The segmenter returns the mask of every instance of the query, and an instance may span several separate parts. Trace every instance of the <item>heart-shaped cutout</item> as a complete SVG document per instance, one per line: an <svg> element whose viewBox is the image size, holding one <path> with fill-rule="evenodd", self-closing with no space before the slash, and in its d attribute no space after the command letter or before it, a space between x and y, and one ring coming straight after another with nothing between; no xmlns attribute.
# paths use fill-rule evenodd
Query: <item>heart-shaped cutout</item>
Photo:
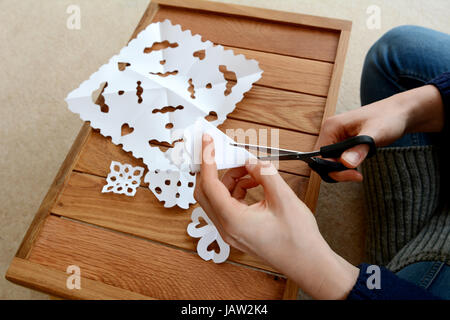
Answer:
<svg viewBox="0 0 450 320"><path fill-rule="evenodd" d="M187 232L191 237L200 238L197 245L197 252L201 258L207 261L212 260L216 263L223 263L228 257L230 252L230 248L228 244L224 242L217 229L201 207L198 207L193 210L191 217L192 222L187 226ZM201 220L205 221L207 225L203 225ZM202 225L200 228L199 225Z"/></svg>
<svg viewBox="0 0 450 320"><path fill-rule="evenodd" d="M134 128L129 126L127 123L124 123L121 128L121 136L129 135L130 134L134 131Z"/></svg>

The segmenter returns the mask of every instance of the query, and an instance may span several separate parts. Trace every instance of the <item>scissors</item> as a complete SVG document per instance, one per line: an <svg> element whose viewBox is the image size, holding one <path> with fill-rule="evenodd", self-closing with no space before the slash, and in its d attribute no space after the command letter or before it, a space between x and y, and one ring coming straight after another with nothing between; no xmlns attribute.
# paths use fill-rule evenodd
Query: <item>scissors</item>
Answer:
<svg viewBox="0 0 450 320"><path fill-rule="evenodd" d="M257 158L261 160L300 160L306 162L312 170L318 173L323 181L330 183L336 183L336 181L329 176L329 173L334 172L338 172L346 170L352 170L339 162L323 159L324 158L338 158L347 150L357 145L366 144L369 146L369 150L367 158L371 157L376 154L376 146L373 138L366 135L362 135L358 136L352 137L341 142L321 147L320 150L309 152L304 152L275 148L261 146L249 144L231 143L232 146L241 147L250 150L257 150L271 155L259 157ZM324 157L319 159L318 156Z"/></svg>

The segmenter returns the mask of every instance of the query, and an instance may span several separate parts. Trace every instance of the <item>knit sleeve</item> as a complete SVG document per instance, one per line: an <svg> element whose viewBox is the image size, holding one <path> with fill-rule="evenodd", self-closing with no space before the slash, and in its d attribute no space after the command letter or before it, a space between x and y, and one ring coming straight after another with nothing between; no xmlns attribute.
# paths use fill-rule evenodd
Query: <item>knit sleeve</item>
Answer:
<svg viewBox="0 0 450 320"><path fill-rule="evenodd" d="M360 272L356 283L347 297L348 300L431 300L438 299L424 289L398 277L394 273L383 267L379 267L380 272L379 276L379 288L369 289L368 283L373 283L372 280L376 274L366 270L370 265L365 263L358 266Z"/></svg>
<svg viewBox="0 0 450 320"><path fill-rule="evenodd" d="M427 83L433 85L439 90L443 101L444 109L445 124L444 128L444 132L449 132L450 122L450 72L446 72L435 78L429 82Z"/></svg>

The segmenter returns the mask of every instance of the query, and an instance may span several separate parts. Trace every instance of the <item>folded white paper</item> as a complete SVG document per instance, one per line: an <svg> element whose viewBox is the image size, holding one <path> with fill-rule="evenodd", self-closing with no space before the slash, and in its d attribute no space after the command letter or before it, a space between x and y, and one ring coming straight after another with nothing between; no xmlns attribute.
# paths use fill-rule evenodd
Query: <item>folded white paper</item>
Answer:
<svg viewBox="0 0 450 320"><path fill-rule="evenodd" d="M66 100L70 110L78 114L94 128L100 129L101 134L111 137L113 143L120 145L126 151L131 151L134 157L143 159L150 172L160 170L159 178L166 174L171 179L173 171L180 171L180 167L171 162L158 145L165 144L173 144L184 136L184 130L199 118L204 118L213 113L218 118L211 122L214 126L221 124L255 82L261 77L262 71L255 60L249 60L209 41L202 41L200 35L192 35L190 30L183 31L179 25L172 25L170 21L165 21L151 24L107 63L67 96ZM100 99L96 99L100 91ZM185 192L193 192L190 188Z"/></svg>
<svg viewBox="0 0 450 320"><path fill-rule="evenodd" d="M177 144L177 146L166 153L170 160L182 170L187 170L188 167L191 172L196 172L200 171L200 166L202 159L202 137L205 132L214 140L215 160L218 170L243 166L251 158L256 158L244 148L232 146L233 140L225 134L203 118L199 118L195 123L185 129L183 138L183 142Z"/></svg>

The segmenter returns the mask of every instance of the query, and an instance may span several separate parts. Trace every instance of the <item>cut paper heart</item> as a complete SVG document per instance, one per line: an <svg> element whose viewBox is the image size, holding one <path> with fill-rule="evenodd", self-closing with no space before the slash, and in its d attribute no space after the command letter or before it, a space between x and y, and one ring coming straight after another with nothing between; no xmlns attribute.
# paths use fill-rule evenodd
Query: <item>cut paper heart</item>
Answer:
<svg viewBox="0 0 450 320"><path fill-rule="evenodd" d="M192 222L187 226L187 232L191 237L196 238L200 238L197 245L197 251L200 257L206 261L212 260L216 263L221 263L227 260L230 252L230 246L225 242L224 242L217 229L204 211L201 207L198 207L193 210L191 217ZM219 249L219 253L217 253L213 250L208 250L208 248L213 242L217 242ZM207 224L198 228L197 226L201 224L200 219L201 217Z"/></svg>
<svg viewBox="0 0 450 320"><path fill-rule="evenodd" d="M192 204L196 202L193 195L196 179L195 174L185 171L164 171L157 170L153 171L149 171L143 181L149 183L150 190L154 193L158 200L164 202L164 207L172 207L176 205L184 209L187 209L191 203Z"/></svg>
<svg viewBox="0 0 450 320"><path fill-rule="evenodd" d="M129 164L122 164L116 161L112 161L110 165L110 171L106 179L107 183L102 189L102 193L112 192L119 194L124 194L128 196L134 196L137 188L140 184L141 178L144 172L144 168L138 166L134 167Z"/></svg>

